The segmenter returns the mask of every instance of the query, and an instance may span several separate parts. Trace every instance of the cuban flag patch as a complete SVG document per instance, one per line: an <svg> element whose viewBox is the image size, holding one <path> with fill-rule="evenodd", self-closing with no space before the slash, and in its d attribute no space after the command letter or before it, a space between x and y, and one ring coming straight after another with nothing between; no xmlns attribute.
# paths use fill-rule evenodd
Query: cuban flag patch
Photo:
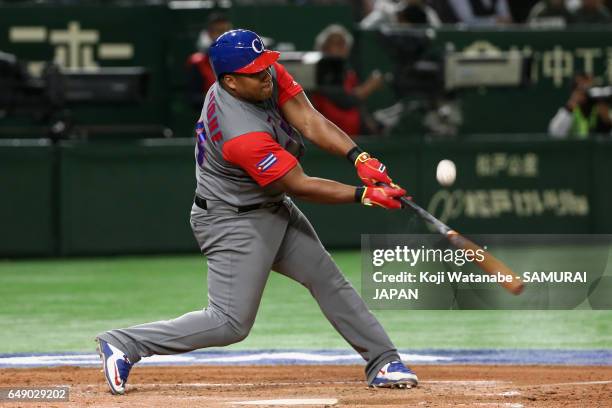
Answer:
<svg viewBox="0 0 612 408"><path fill-rule="evenodd" d="M259 172L264 172L274 165L278 160L277 156L270 152L267 156L258 163L257 163L256 167Z"/></svg>

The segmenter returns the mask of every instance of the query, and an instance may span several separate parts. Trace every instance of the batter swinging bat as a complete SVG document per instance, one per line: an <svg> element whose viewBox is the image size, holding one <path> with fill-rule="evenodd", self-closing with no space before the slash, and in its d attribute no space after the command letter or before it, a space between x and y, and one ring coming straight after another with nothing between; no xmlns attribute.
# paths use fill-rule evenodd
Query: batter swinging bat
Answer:
<svg viewBox="0 0 612 408"><path fill-rule="evenodd" d="M482 251L484 257L483 261L473 260L484 272L491 274L495 274L499 273L507 278L499 284L513 294L518 295L523 291L524 287L523 283L511 269L498 259L474 243L446 225L415 203L406 197L399 198L404 208L410 208L418 214L422 219L431 224L456 247L462 249L478 250Z"/></svg>

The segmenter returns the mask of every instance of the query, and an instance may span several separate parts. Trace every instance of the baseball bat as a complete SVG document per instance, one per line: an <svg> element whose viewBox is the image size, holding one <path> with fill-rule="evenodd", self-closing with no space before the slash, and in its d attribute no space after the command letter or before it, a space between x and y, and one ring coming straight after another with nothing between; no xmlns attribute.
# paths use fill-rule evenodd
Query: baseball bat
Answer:
<svg viewBox="0 0 612 408"><path fill-rule="evenodd" d="M480 250L484 258L481 262L477 258L474 261L480 269L489 274L495 275L499 273L505 277L504 281L498 283L512 294L517 295L521 293L524 288L524 284L512 270L501 261L478 245L463 236L436 218L411 200L406 197L400 197L399 199L403 205L402 207L411 209L425 221L434 226L438 232L448 239L455 247L462 249L469 249L475 251ZM383 183L379 183L385 186L390 187Z"/></svg>

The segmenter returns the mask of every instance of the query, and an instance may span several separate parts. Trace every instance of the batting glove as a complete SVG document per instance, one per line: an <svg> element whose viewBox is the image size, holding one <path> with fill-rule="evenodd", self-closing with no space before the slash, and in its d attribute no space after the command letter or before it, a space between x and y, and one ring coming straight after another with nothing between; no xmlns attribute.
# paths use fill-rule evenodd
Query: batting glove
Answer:
<svg viewBox="0 0 612 408"><path fill-rule="evenodd" d="M401 208L401 203L396 199L406 195L406 190L401 188L381 187L358 187L356 190L356 197L363 205L370 206L379 206L388 209L397 209Z"/></svg>
<svg viewBox="0 0 612 408"><path fill-rule="evenodd" d="M359 177L366 186L374 186L378 183L382 183L398 187L393 184L387 172L386 166L377 159L372 157L366 152L362 152L356 159L354 163Z"/></svg>

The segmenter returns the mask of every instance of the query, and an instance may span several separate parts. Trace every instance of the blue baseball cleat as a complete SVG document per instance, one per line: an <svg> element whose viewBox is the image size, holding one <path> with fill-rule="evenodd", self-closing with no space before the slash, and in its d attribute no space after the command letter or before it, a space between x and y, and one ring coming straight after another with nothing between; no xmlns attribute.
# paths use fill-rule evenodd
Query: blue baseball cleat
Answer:
<svg viewBox="0 0 612 408"><path fill-rule="evenodd" d="M370 385L370 387L385 388L410 388L418 386L418 379L415 373L413 372L400 361L394 361L383 366L379 371L379 372Z"/></svg>
<svg viewBox="0 0 612 408"><path fill-rule="evenodd" d="M112 394L125 394L125 386L131 369L133 365L124 353L112 345L99 338L95 338L98 344L97 349L103 364L103 371L108 385Z"/></svg>

